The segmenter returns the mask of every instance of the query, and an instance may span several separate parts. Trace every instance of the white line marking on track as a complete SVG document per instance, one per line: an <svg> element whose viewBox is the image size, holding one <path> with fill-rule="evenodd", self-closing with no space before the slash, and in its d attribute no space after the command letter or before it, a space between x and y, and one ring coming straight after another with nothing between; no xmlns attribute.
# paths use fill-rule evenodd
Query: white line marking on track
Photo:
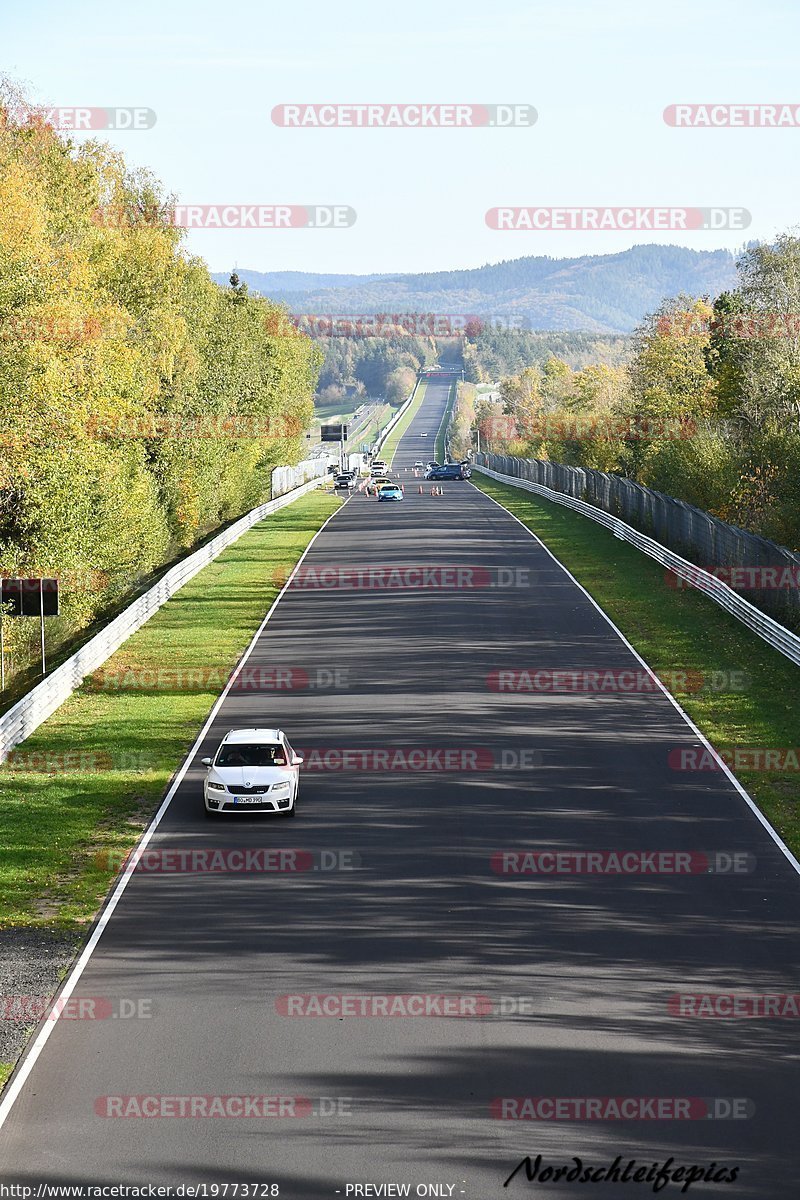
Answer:
<svg viewBox="0 0 800 1200"><path fill-rule="evenodd" d="M599 604L535 533L526 526L524 522L493 497L475 485L470 484L478 491L520 525L542 548L586 597L634 656L653 676L660 689L695 734L719 764L722 770L797 873L800 874L800 864L728 766L708 740L651 668Z"/></svg>
<svg viewBox="0 0 800 1200"><path fill-rule="evenodd" d="M315 541L344 506L344 503L327 518L310 540L283 587L276 597L211 711L179 770L158 810L131 854L131 859L104 908L83 951L54 1001L36 1037L7 1085L0 1102L0 1130L3 1125L64 1009L64 1002L68 1000L88 963L133 874L141 851L145 849L165 814L201 743L227 696L236 677L255 647L262 633Z"/></svg>

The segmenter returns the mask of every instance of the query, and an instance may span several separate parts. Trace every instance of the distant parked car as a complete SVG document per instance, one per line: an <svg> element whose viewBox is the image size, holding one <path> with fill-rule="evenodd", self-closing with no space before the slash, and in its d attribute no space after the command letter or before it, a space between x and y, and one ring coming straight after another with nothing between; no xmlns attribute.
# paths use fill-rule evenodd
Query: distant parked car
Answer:
<svg viewBox="0 0 800 1200"><path fill-rule="evenodd" d="M432 480L466 480L470 478L471 472L468 468L459 463L449 463L435 468L431 468L426 474L426 478Z"/></svg>

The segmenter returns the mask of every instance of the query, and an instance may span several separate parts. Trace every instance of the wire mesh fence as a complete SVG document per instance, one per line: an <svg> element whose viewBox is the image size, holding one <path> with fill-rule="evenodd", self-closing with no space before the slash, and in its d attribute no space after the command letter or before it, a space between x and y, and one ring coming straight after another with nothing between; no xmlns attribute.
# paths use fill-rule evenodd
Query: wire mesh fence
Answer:
<svg viewBox="0 0 800 1200"><path fill-rule="evenodd" d="M800 632L800 555L756 534L727 523L685 502L619 476L588 468L575 467L547 461L481 453L474 456L475 461L501 474L527 480L587 503L619 519L724 581L752 604L789 628Z"/></svg>

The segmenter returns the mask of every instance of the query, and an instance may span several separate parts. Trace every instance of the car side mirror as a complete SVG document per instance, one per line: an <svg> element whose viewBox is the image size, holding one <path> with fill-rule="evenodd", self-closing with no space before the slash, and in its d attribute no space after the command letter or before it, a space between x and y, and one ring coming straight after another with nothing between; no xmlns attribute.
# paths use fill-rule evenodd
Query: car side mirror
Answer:
<svg viewBox="0 0 800 1200"><path fill-rule="evenodd" d="M303 757L295 753L292 757L292 764L290 765L297 766L302 765L304 761Z"/></svg>
<svg viewBox="0 0 800 1200"><path fill-rule="evenodd" d="M201 764L207 767L212 766L212 758L208 757L204 757L201 761Z"/></svg>

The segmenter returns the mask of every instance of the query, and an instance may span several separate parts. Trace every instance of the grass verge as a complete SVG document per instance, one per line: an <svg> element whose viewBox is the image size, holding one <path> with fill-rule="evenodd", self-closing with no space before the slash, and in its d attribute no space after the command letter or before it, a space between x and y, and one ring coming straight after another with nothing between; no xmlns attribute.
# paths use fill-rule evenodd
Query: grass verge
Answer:
<svg viewBox="0 0 800 1200"><path fill-rule="evenodd" d="M530 528L594 598L650 666L655 671L714 747L721 752L736 748L783 749L800 747L796 699L799 669L695 589L679 590L669 585L666 569L589 519L555 503L475 472L471 480ZM795 855L800 857L800 773L797 769L747 770L735 767L735 774Z"/></svg>
<svg viewBox="0 0 800 1200"><path fill-rule="evenodd" d="M444 463L446 451L445 443L447 430L452 412L456 394L456 383L451 384L446 407L436 436L434 454L434 460L439 463Z"/></svg>
<svg viewBox="0 0 800 1200"><path fill-rule="evenodd" d="M425 382L420 382L417 386L417 390L415 398L382 446L380 453L382 459L391 467L395 453L401 438L408 428L412 420L422 404L427 386Z"/></svg>
<svg viewBox="0 0 800 1200"><path fill-rule="evenodd" d="M44 926L76 933L92 920L114 875L108 861L118 862L140 836L229 675L310 539L340 502L329 493L313 491L251 529L177 593L0 766L0 928Z"/></svg>

